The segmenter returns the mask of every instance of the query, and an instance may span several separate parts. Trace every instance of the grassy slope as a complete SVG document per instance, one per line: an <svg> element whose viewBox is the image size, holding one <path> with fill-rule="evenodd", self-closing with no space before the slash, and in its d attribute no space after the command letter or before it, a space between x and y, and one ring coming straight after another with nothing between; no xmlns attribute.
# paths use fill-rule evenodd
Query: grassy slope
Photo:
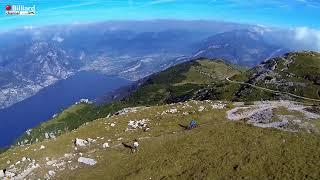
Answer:
<svg viewBox="0 0 320 180"><path fill-rule="evenodd" d="M276 85L273 83L265 83L265 79L257 81L251 82L248 80L252 80L253 75L256 73L256 68L252 69L242 74L233 77L234 80L245 82L254 83L258 86L280 91L287 92L302 96L316 99L320 99L320 82L316 82L320 80L320 53L315 53L303 52L301 53L290 53L284 58L288 59L292 58L293 62L286 69L285 61L281 58L277 58L268 62L272 66L277 60L277 65L275 70L273 72L277 73L277 76L273 77L278 81L282 81L285 83L296 83L293 85ZM243 85L238 93L236 100L249 100L249 101L262 99L266 100L279 99L279 97L269 92L264 91L253 88L251 86ZM304 86L296 85L298 84L304 84ZM296 99L300 101L302 99Z"/></svg>
<svg viewBox="0 0 320 180"><path fill-rule="evenodd" d="M111 113L111 114L125 107L133 107L143 105L151 105L162 104L185 101L193 98L198 90L208 89L211 90L204 95L206 99L223 99L230 100L234 95L235 89L240 86L235 85L225 86L224 78L241 73L237 69L221 61L215 61L202 59L200 60L184 63L170 68L164 71L151 76L148 81L141 86L137 91L127 98L121 101L109 104L98 106L87 104L83 104L75 105L64 111L55 118L38 126L31 131L30 135L25 134L16 141L21 142L25 140L32 143L36 142L36 138L40 141L45 138L45 133L55 132L56 136L72 130L87 122L104 117ZM211 74L212 78L199 73L200 71Z"/></svg>
<svg viewBox="0 0 320 180"><path fill-rule="evenodd" d="M60 179L141 179L168 179L238 179L242 178L253 179L302 179L307 178L316 179L320 177L319 167L320 163L320 142L319 135L303 133L292 133L269 129L262 129L239 122L230 122L225 119L225 110L212 110L208 102L188 103L193 107L189 109L182 108L183 105L173 105L157 106L141 110L135 113L96 120L54 140L50 140L25 147L19 147L6 152L0 156L0 169L9 166L5 163L9 160L13 163L24 157L34 158L41 167L34 171L38 177L43 177L50 169L45 164L45 157L52 159L58 159L66 153L82 153L84 157L90 157L99 161L95 167L81 166L73 171L67 169L77 163L78 154L75 157L65 170L58 172L55 178ZM150 118L150 132L136 131L123 132L127 125L128 120ZM142 138L140 152L130 155L129 150L116 145L121 142L116 140L120 137L125 138L121 141L130 141L135 138ZM97 139L97 143L77 151L73 149L73 141L76 137L85 139L89 138L104 137L104 141ZM178 124L186 124L192 119L197 119L201 126L191 131L182 131ZM180 112L176 114L159 115L158 113L176 107ZM112 148L103 151L102 145L107 139L111 139ZM201 112L197 111L200 106L205 106L207 110ZM33 148L38 150L41 145L46 145L45 149L34 152ZM111 127L107 124L111 122L116 122L116 127ZM182 112L189 112L191 115L182 115Z"/></svg>
<svg viewBox="0 0 320 180"><path fill-rule="evenodd" d="M109 113L113 113L127 106L121 103L116 103L99 106L94 105L90 104L81 103L81 104L74 105L60 113L58 116L32 129L30 134L25 133L19 138L18 138L16 142L20 142L28 140L28 143L34 143L38 138L38 141L42 141L45 137L45 133L53 132L56 137L67 132L69 132L77 128L83 124L94 120L99 118L106 117Z"/></svg>
<svg viewBox="0 0 320 180"><path fill-rule="evenodd" d="M221 92L224 91L225 82L225 78L240 73L240 71L225 63L221 61L202 60L198 60L178 65L168 69L160 73L154 75L149 78L147 82L140 87L137 91L126 100L128 102L131 104L140 105L151 105L167 103L172 103L179 102L194 98L195 94L200 90L213 88L215 89L219 89ZM224 99L228 100L232 98L232 95L224 97L221 94L221 97L216 97L216 99ZM202 74L199 72L204 72L210 74L212 77Z"/></svg>

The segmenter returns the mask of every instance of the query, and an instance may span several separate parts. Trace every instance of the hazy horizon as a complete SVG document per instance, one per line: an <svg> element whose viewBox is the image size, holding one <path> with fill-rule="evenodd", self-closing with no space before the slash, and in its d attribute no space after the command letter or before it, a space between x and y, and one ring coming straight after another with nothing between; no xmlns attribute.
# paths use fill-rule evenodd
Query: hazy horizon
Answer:
<svg viewBox="0 0 320 180"><path fill-rule="evenodd" d="M177 20L196 20L219 21L268 26L269 27L277 27L286 29L304 27L310 29L320 29L320 23L315 23L320 15L320 3L314 0L287 0L281 1L273 0L267 1L255 0L251 1L247 0L157 0L130 0L126 1L116 0L97 0L93 1L85 0L75 1L23 0L5 0L0 2L1 9L0 13L0 23L2 30L17 29L25 27L39 27L51 25L83 23L91 23L108 21L157 20L161 19L166 20L170 19ZM30 6L35 5L36 9L36 16L9 16L5 15L5 5L21 5Z"/></svg>

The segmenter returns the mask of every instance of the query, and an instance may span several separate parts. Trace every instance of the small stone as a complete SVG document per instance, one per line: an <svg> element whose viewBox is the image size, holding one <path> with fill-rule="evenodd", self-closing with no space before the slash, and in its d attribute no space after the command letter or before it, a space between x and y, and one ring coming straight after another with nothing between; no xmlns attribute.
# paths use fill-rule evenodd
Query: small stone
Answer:
<svg viewBox="0 0 320 180"><path fill-rule="evenodd" d="M104 143L103 146L103 148L107 148L110 147L108 143Z"/></svg>
<svg viewBox="0 0 320 180"><path fill-rule="evenodd" d="M58 161L55 160L50 161L46 162L46 165L51 166L52 166Z"/></svg>
<svg viewBox="0 0 320 180"><path fill-rule="evenodd" d="M88 141L76 138L75 143L76 146L86 146L88 142Z"/></svg>
<svg viewBox="0 0 320 180"><path fill-rule="evenodd" d="M9 171L6 171L5 176L8 178L13 178L15 175L16 174Z"/></svg>
<svg viewBox="0 0 320 180"><path fill-rule="evenodd" d="M55 174L55 172L51 170L47 173L51 176L54 176Z"/></svg>
<svg viewBox="0 0 320 180"><path fill-rule="evenodd" d="M45 138L48 139L49 139L49 134L47 133L45 133Z"/></svg>
<svg viewBox="0 0 320 180"><path fill-rule="evenodd" d="M200 112L201 112L206 108L204 106L200 106L198 110Z"/></svg>
<svg viewBox="0 0 320 180"><path fill-rule="evenodd" d="M68 158L72 157L72 154L64 154L65 159L66 158Z"/></svg>

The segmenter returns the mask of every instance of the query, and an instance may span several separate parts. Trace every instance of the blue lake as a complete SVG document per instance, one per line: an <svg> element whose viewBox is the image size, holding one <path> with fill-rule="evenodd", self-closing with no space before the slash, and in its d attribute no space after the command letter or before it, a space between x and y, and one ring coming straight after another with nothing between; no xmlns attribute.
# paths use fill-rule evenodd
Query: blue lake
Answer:
<svg viewBox="0 0 320 180"><path fill-rule="evenodd" d="M121 78L113 76L108 76L94 72L80 72L75 75L67 79L59 81L53 85L46 87L35 95L8 108L0 110L0 147L4 147L13 143L15 139L19 137L24 131L40 124L40 123L50 119L54 114L68 107L81 99L86 99L93 100L98 97L102 96L107 93L123 86L129 85L132 82Z"/></svg>

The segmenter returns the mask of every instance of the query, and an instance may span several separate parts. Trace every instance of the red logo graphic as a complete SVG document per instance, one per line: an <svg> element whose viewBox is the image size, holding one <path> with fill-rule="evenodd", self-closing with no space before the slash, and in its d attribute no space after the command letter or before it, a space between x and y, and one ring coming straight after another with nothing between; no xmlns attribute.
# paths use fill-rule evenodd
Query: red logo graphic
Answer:
<svg viewBox="0 0 320 180"><path fill-rule="evenodd" d="M6 5L6 11L10 11L11 10L11 6L10 5Z"/></svg>

